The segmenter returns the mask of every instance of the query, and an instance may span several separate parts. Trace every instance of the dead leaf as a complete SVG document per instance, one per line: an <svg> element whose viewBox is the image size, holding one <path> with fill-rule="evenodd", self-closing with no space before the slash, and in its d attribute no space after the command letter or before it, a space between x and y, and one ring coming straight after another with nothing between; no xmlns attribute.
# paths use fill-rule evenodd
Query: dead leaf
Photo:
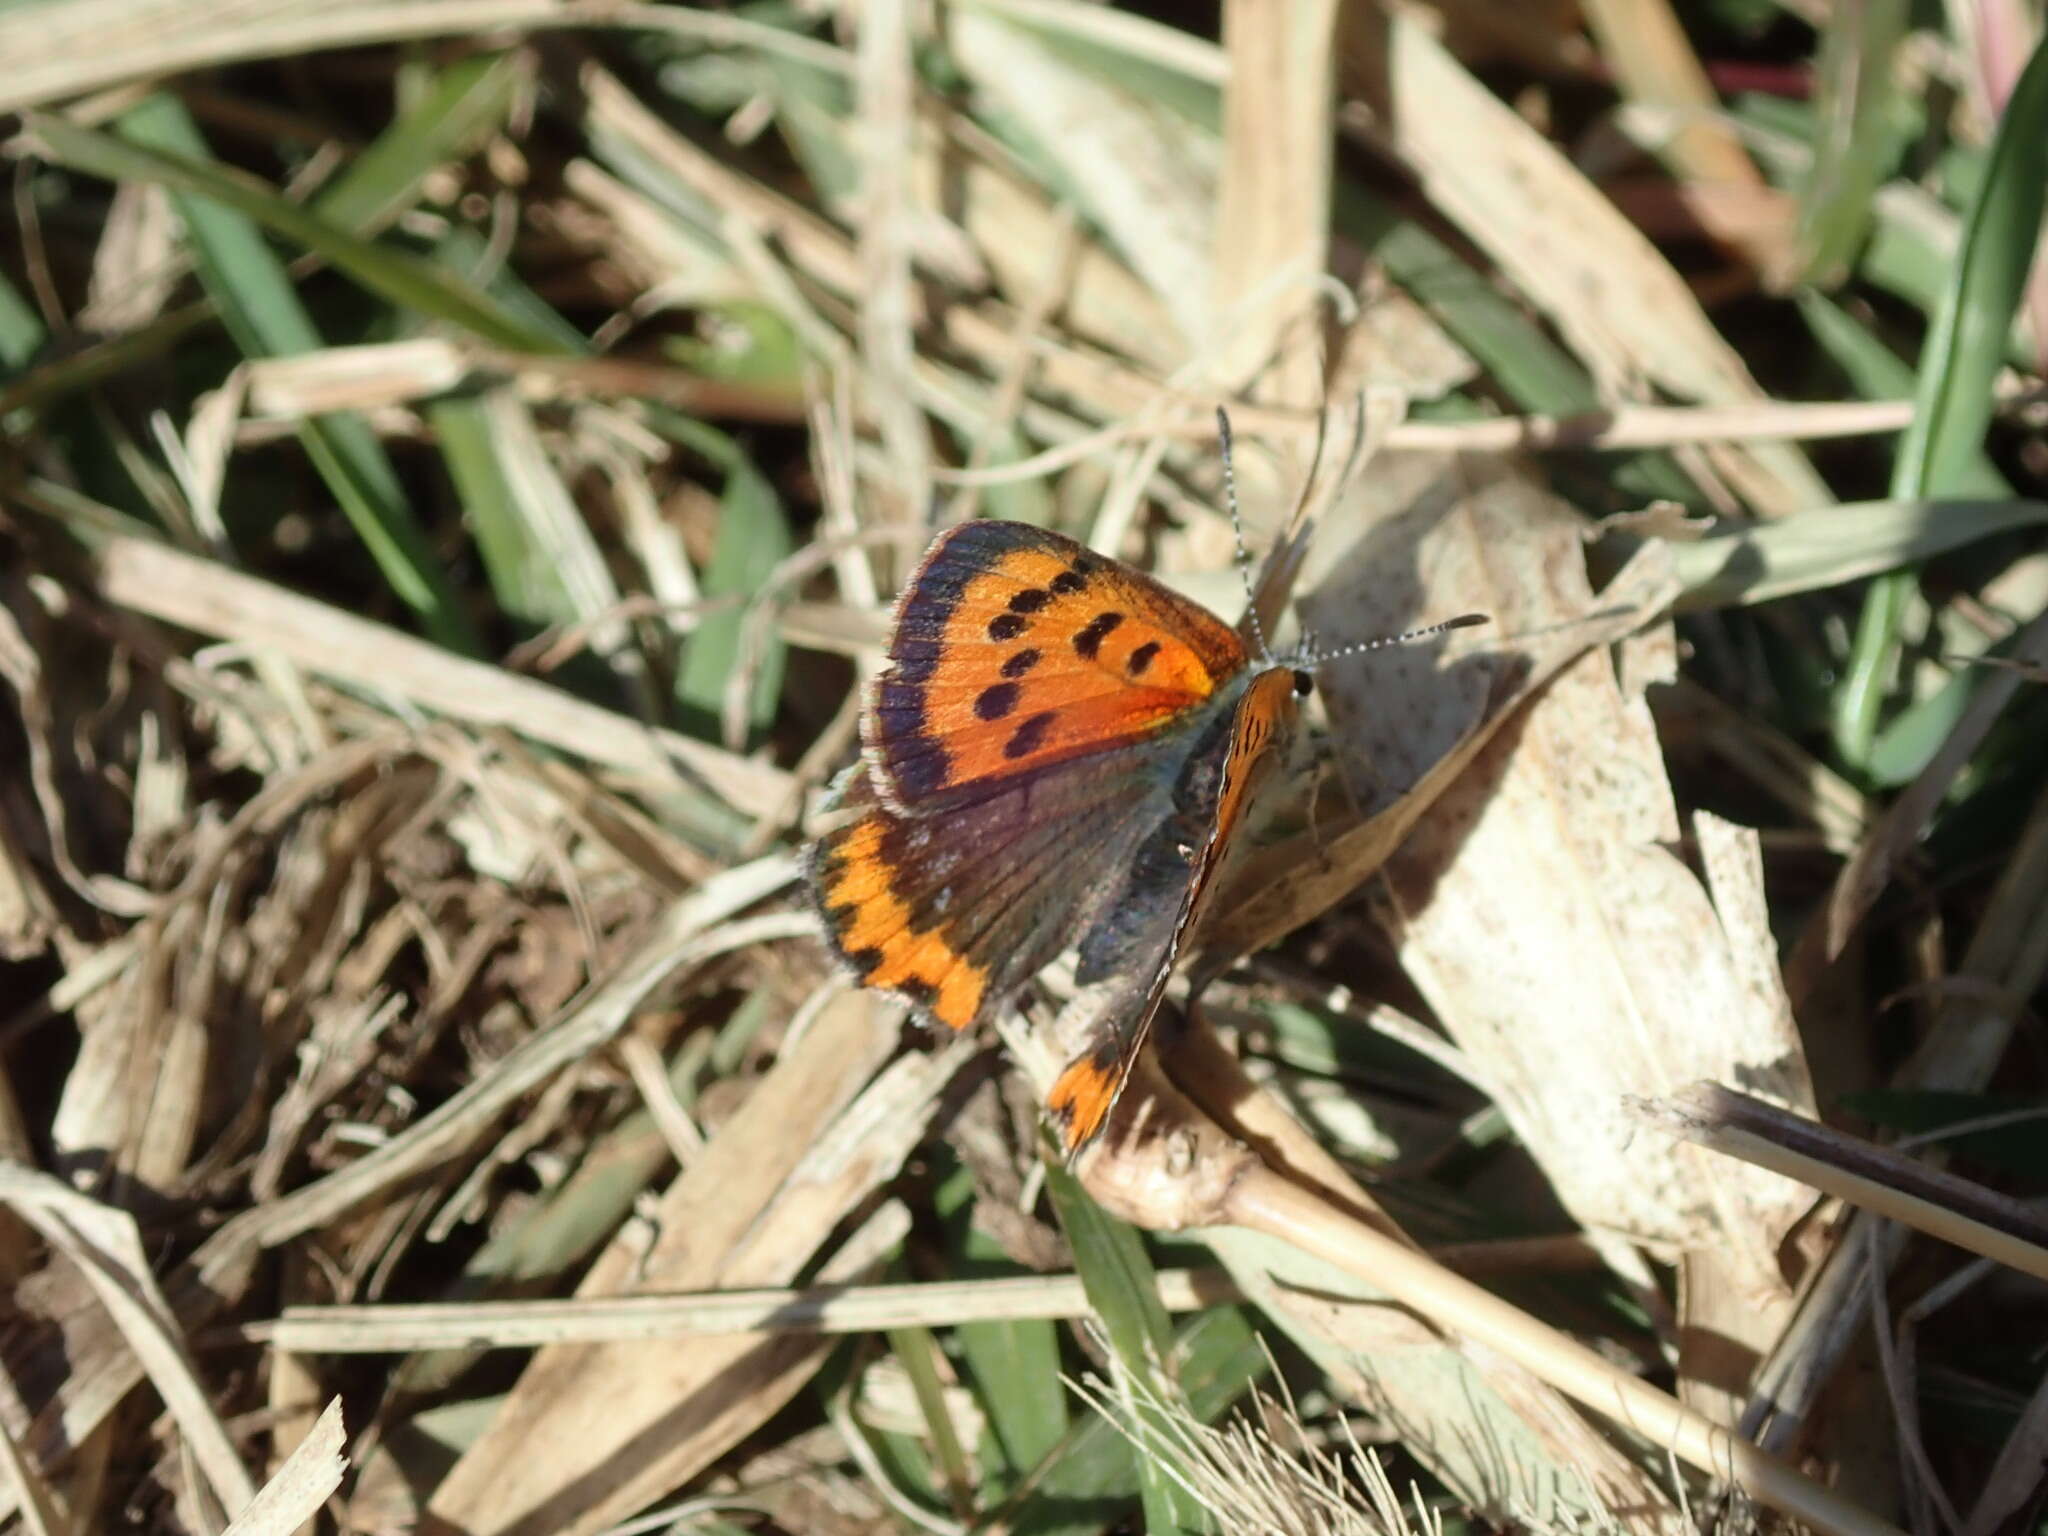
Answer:
<svg viewBox="0 0 2048 1536"><path fill-rule="evenodd" d="M1424 812L1382 873L1380 912L1404 966L1456 1044L1486 1067L1498 1101L1571 1210L1586 1226L1672 1251L1694 1250L1739 1297L1740 1344L1753 1351L1768 1348L1791 1300L1774 1258L1779 1241L1810 1198L1800 1186L1761 1172L1736 1176L1634 1136L1625 1096L1668 1092L1702 1077L1731 1081L1807 1110L1812 1090L1776 966L1754 836L1709 820L1697 824L1709 879L1704 887L1675 851L1682 832L1641 688L1661 667L1639 641L1625 692L1604 646L1580 652L1479 746L1468 767ZM1355 567L1362 586L1345 600L1373 611L1375 588L1404 601L1419 579L1494 613L1504 651L1587 635L1587 617L1610 607L1617 585L1596 596L1585 579L1581 520L1536 489L1502 473L1471 495L1444 502L1396 558L1380 555ZM1329 707L1355 797L1371 804L1442 748L1409 709L1333 688ZM1648 605L1634 613L1631 629L1662 610Z"/></svg>

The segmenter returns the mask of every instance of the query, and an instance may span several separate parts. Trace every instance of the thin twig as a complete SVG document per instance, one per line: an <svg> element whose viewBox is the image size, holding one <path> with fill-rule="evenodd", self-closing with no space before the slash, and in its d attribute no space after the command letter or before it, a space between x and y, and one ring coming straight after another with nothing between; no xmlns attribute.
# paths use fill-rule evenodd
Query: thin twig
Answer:
<svg viewBox="0 0 2048 1536"><path fill-rule="evenodd" d="M2048 1279L2048 1224L2027 1206L1980 1185L1716 1084L1698 1084L1663 1104L1643 1103L1644 1112L1688 1140L1783 1175L2038 1278Z"/></svg>

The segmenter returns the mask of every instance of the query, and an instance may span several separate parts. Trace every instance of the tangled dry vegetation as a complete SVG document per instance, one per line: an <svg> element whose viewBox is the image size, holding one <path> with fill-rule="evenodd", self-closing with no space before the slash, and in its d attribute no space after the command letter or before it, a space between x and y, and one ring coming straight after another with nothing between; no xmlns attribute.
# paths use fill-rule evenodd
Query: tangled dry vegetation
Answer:
<svg viewBox="0 0 2048 1536"><path fill-rule="evenodd" d="M2029 0L1557 7L1226 2L1216 34L1070 0L691 8L610 0L25 0L0 10L12 212L0 277L0 1530L572 1532L1673 1531L1689 1524L2000 1535L2042 1529L2047 1432L2042 983L2048 960L2048 455L2040 390L2048 292L2033 261L2048 177L2048 56ZM1491 627L1325 667L1311 743L1200 937L1201 1007L1177 993L1112 1135L1070 1169L1046 1152L1039 1096L1072 1037L1072 973L1053 968L1004 1039L928 1037L832 972L796 884L804 832L857 743L858 680L877 663L888 598L934 527L984 513L1058 525L1233 614L1244 604L1218 499L1213 408L1228 402L1269 624L1337 646L1477 608Z"/></svg>

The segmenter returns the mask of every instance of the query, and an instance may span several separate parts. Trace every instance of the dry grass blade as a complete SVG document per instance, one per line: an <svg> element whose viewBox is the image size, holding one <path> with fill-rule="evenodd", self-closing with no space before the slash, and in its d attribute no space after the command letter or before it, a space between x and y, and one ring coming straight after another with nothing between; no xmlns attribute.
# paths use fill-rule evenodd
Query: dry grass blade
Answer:
<svg viewBox="0 0 2048 1536"><path fill-rule="evenodd" d="M1082 203L1171 314L1177 334L1194 348L1212 333L1213 255L1209 236L1218 169L1213 141L1195 134L1161 135L1156 106L1138 93L1074 67L1033 33L978 8L954 11L950 41L956 62L1005 114L1012 114L1047 152L1056 155Z"/></svg>
<svg viewBox="0 0 2048 1536"><path fill-rule="evenodd" d="M858 128L862 156L861 305L861 357L896 487L910 510L929 504L928 442L913 383L914 356L910 180L915 144L915 85L908 0L878 0L863 10L857 58Z"/></svg>
<svg viewBox="0 0 2048 1536"><path fill-rule="evenodd" d="M55 4L18 8L0 28L0 64L10 85L0 96L0 110L15 111L146 78L250 59L413 39L457 36L502 29L635 28L683 35L714 45L750 46L834 71L846 67L839 50L743 18L623 0L359 0L337 6L310 0L243 0L233 5L201 9L155 0L60 0Z"/></svg>
<svg viewBox="0 0 2048 1536"><path fill-rule="evenodd" d="M1467 422L1402 422L1389 430L1387 450L1498 452L1576 447L1615 450L1649 447L1671 447L1727 441L1814 440L1904 431L1916 408L1911 400L1816 402L1773 401L1721 406L1617 405L1610 409L1566 417L1526 416Z"/></svg>
<svg viewBox="0 0 2048 1536"><path fill-rule="evenodd" d="M51 1177L16 1165L0 1163L0 1203L11 1207L75 1268L115 1322L140 1365L173 1415L195 1460L223 1507L244 1509L257 1491L188 1354L178 1324L153 1277L133 1216L92 1200Z"/></svg>
<svg viewBox="0 0 2048 1536"><path fill-rule="evenodd" d="M558 1343L602 1343L685 1335L787 1330L831 1334L869 1332L910 1325L937 1327L977 1322L1085 1317L1090 1307L1079 1277L1050 1275L923 1284L727 1290L690 1295L640 1295L561 1302L477 1302L359 1307L296 1306L274 1321L246 1325L242 1337L303 1353L371 1353L464 1347L529 1348ZM1158 1276L1159 1303L1169 1311L1188 1312L1241 1299L1240 1291L1221 1270L1162 1270Z"/></svg>
<svg viewBox="0 0 2048 1536"><path fill-rule="evenodd" d="M347 1465L343 1455L344 1433L340 1399L330 1401L305 1439L244 1510L231 1523L222 1536L290 1536L315 1517L340 1484Z"/></svg>
<svg viewBox="0 0 2048 1536"><path fill-rule="evenodd" d="M1734 131L1717 117L1718 99L1678 18L1667 3L1631 3L1627 0L1595 0L1588 8L1588 19L1630 99L1674 111L1682 124L1672 136L1668 152L1689 183L1721 193L1763 194L1766 184ZM1728 243L1744 247L1752 265L1765 273L1779 273L1789 264L1782 231L1735 228L1727 233ZM1712 208L1712 199L1700 199L1704 212Z"/></svg>
<svg viewBox="0 0 2048 1536"><path fill-rule="evenodd" d="M96 555L99 589L109 602L185 628L270 651L344 684L397 696L469 724L505 726L581 757L658 781L672 779L679 769L695 775L734 808L752 815L770 814L785 802L787 777L766 764L744 760L677 733L651 728L577 699L559 689L449 654L439 648L149 540L118 537L103 542Z"/></svg>
<svg viewBox="0 0 2048 1536"><path fill-rule="evenodd" d="M69 1528L59 1501L39 1469L26 1457L7 1425L4 1417L0 1417L0 1471L14 1490L17 1502L15 1511L27 1536L63 1536ZM18 1408L18 1401L11 1406Z"/></svg>
<svg viewBox="0 0 2048 1536"><path fill-rule="evenodd" d="M1319 332L1317 279L1326 271L1333 143L1334 42L1339 5L1331 0L1276 10L1264 0L1225 0L1222 31L1230 66L1214 242L1216 326L1229 348L1216 362L1217 381L1234 387L1251 380L1257 398L1312 409L1321 403L1324 384Z"/></svg>

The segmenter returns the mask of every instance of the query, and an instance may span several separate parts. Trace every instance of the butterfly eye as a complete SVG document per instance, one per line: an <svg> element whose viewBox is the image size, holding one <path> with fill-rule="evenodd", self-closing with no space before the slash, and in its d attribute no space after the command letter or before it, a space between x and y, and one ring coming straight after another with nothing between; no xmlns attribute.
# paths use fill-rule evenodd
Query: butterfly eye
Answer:
<svg viewBox="0 0 2048 1536"><path fill-rule="evenodd" d="M1295 694L1299 697L1307 697L1312 693L1314 684L1311 674L1305 670L1295 670L1293 674L1293 686Z"/></svg>

